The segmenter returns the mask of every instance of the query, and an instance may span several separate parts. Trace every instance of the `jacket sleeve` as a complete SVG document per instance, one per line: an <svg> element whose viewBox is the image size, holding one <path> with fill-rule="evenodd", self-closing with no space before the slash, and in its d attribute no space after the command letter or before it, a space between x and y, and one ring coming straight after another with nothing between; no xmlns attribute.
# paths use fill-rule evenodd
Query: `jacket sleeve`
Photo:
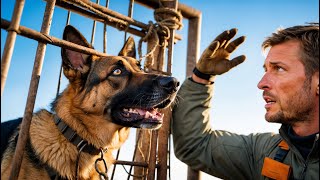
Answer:
<svg viewBox="0 0 320 180"><path fill-rule="evenodd" d="M213 85L204 85L198 84L188 79L182 84L177 96L178 100L176 105L173 109L172 131L175 155L179 159L188 165L193 169L200 170L215 176L226 179L250 179L258 172L252 172L256 169L257 159L261 158L264 153L260 152L254 155L254 149L260 149L264 147L255 148L257 140L263 138L259 140L270 138L270 134L262 136L251 134L247 136L231 133L226 131L214 130L210 127L209 120L210 103L213 92Z"/></svg>

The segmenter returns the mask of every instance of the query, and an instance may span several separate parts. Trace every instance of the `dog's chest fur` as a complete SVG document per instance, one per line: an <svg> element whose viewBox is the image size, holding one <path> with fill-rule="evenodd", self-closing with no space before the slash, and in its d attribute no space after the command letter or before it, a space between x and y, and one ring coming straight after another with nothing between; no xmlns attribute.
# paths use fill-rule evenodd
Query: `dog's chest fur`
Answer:
<svg viewBox="0 0 320 180"><path fill-rule="evenodd" d="M30 138L26 147L23 160L21 167L19 178L33 179L50 179L48 172L46 167L50 166L62 176L68 179L74 179L77 157L79 152L78 149L63 136L54 123L52 114L45 110L42 110L33 116L30 127L29 136ZM100 154L95 156L82 152L79 161L79 171L78 173L79 179L100 179L95 169L94 163L96 159L100 157ZM104 158L108 165L109 168L113 162L112 151L120 146L119 142L120 134L128 135L128 132L115 132L113 138L114 142L110 141L106 147L109 147L108 151L104 153ZM10 165L11 167L12 156L3 159L1 177L8 177L11 170ZM120 129L119 131L128 131L128 127L124 129ZM103 170L105 168L99 167Z"/></svg>

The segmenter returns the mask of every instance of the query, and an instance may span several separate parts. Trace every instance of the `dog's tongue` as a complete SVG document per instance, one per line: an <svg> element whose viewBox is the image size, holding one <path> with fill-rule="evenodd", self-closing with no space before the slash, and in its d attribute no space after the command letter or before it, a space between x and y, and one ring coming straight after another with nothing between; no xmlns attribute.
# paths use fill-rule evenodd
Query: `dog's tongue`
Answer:
<svg viewBox="0 0 320 180"><path fill-rule="evenodd" d="M149 110L136 108L131 108L129 109L124 109L124 111L126 111L130 113L137 113L141 116L144 116L145 119L151 119L149 118L155 119L159 121L161 121L163 118L164 116L165 115L159 112L155 109L147 109Z"/></svg>

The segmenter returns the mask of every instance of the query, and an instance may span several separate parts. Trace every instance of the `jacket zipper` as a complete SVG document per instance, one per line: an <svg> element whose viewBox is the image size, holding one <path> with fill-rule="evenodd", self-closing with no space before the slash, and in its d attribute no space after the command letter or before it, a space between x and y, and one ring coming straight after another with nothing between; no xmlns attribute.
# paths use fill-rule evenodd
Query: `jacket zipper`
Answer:
<svg viewBox="0 0 320 180"><path fill-rule="evenodd" d="M307 167L307 160L304 164L303 171L302 170L301 178L299 179L303 180L305 179L305 178Z"/></svg>
<svg viewBox="0 0 320 180"><path fill-rule="evenodd" d="M313 151L315 147L315 145L317 142L319 138L319 134L317 134L315 140L311 151L307 157L307 158L304 164L303 170L301 176L301 178L299 179L304 180L305 178L306 172L308 165L309 157Z"/></svg>

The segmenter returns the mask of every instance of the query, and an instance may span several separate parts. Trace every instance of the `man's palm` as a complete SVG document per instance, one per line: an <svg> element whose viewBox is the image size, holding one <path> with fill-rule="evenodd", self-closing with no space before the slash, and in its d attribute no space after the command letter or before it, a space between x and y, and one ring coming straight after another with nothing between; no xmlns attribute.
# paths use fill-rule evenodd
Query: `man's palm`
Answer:
<svg viewBox="0 0 320 180"><path fill-rule="evenodd" d="M231 42L230 41L236 34L237 33L237 29L232 29L228 31L225 31L215 38L201 56L200 59L197 64L196 67L199 71L205 74L215 75L219 75L224 73L228 71L234 67L240 64L244 61L246 57L243 55L237 57L229 61L230 55L238 46L244 42L245 38L246 37L242 36Z"/></svg>

